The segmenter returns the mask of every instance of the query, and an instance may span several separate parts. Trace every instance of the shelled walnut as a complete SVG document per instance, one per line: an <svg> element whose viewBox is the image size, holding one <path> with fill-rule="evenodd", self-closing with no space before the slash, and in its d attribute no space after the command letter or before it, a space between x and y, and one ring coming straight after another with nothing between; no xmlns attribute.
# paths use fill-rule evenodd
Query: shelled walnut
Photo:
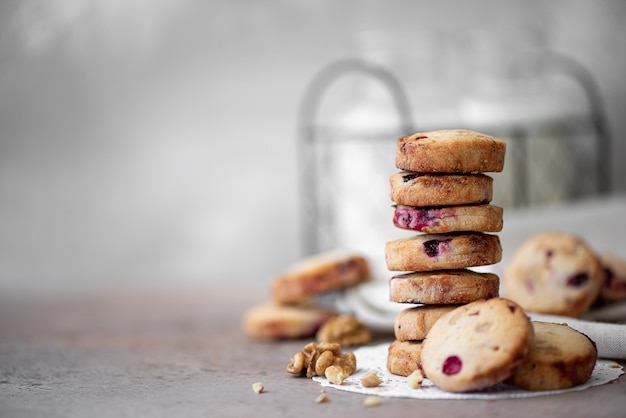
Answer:
<svg viewBox="0 0 626 418"><path fill-rule="evenodd" d="M291 359L286 369L288 373L298 375L304 375L308 378L315 376L326 376L332 383L341 384L345 378L353 373L356 369L356 358L352 352L341 354L341 346L336 343L323 343L311 342L304 347L303 351L296 353Z"/></svg>
<svg viewBox="0 0 626 418"><path fill-rule="evenodd" d="M372 332L355 317L351 315L340 315L330 319L321 327L316 336L318 342L327 342L338 343L343 347L367 344L372 340Z"/></svg>

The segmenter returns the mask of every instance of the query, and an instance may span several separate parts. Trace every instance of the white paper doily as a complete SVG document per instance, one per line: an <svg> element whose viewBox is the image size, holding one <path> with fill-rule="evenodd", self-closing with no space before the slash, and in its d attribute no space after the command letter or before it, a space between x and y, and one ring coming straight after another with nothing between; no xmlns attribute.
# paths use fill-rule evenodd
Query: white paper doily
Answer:
<svg viewBox="0 0 626 418"><path fill-rule="evenodd" d="M375 395L385 397L401 397L432 400L447 400L478 399L491 400L513 398L522 398L557 394L583 390L608 383L616 379L624 373L622 366L611 360L598 360L591 376L586 383L569 389L542 391L527 391L504 384L499 384L490 389L478 392L462 393L453 393L444 391L436 387L428 379L424 379L421 388L413 389L407 384L407 378L389 373L386 368L386 364L389 342L374 346L361 347L353 351L357 360L358 369L340 385L329 384L325 377L317 376L312 379L325 387L368 395ZM363 376L372 370L376 370L382 382L378 387L368 388L361 385L360 381Z"/></svg>

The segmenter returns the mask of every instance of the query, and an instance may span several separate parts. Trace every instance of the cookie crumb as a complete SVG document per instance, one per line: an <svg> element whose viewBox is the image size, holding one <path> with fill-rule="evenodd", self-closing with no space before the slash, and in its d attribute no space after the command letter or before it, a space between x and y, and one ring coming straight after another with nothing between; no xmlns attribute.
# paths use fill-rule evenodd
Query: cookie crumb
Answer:
<svg viewBox="0 0 626 418"><path fill-rule="evenodd" d="M264 387L262 383L260 382L255 382L252 386L253 391L258 394L262 393L264 391Z"/></svg>
<svg viewBox="0 0 626 418"><path fill-rule="evenodd" d="M369 396L365 398L363 404L364 406L369 407L377 406L381 404L381 400L379 397L375 396Z"/></svg>
<svg viewBox="0 0 626 418"><path fill-rule="evenodd" d="M326 394L325 392L321 392L317 397L315 400L316 403L325 403L330 401L330 400Z"/></svg>
<svg viewBox="0 0 626 418"><path fill-rule="evenodd" d="M361 379L361 384L365 387L375 387L379 386L382 382L378 376L377 371L373 370L364 375Z"/></svg>

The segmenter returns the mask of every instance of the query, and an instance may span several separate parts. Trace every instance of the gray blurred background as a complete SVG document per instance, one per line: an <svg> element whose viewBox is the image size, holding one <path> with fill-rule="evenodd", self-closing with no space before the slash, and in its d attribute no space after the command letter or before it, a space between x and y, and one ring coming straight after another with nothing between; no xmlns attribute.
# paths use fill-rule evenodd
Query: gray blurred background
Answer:
<svg viewBox="0 0 626 418"><path fill-rule="evenodd" d="M298 111L310 81L326 65L346 57L365 57L392 68L406 89L418 128L453 128L472 119L480 126L475 100L458 101L457 92L489 92L497 83L499 65L513 60L528 50L551 50L567 55L586 67L598 85L611 134L610 177L613 191L626 191L626 147L624 143L626 98L626 2L618 0L574 1L396 1L109 0L1 0L0 5L0 291L61 289L123 284L218 283L241 284L264 281L302 256L298 146ZM549 111L583 111L566 95L548 101ZM452 116L436 109L457 109ZM388 208L387 191L380 198ZM388 146L390 162L396 150Z"/></svg>

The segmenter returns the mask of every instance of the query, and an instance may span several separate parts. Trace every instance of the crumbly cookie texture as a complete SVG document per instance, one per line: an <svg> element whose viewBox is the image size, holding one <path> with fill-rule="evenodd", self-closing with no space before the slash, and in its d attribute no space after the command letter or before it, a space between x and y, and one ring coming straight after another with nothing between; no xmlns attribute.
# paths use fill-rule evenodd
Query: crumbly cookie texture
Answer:
<svg viewBox="0 0 626 418"><path fill-rule="evenodd" d="M582 316L597 299L605 279L605 271L596 254L582 238L575 235L556 232L546 232L533 236L522 244L513 255L503 275L502 286L503 295L517 302L526 310L530 312L577 317Z"/></svg>
<svg viewBox="0 0 626 418"><path fill-rule="evenodd" d="M425 339L428 332L439 318L454 309L460 305L424 305L405 309L396 315L394 323L394 334L396 339L402 341L412 341Z"/></svg>
<svg viewBox="0 0 626 418"><path fill-rule="evenodd" d="M401 376L408 376L417 370L422 371L421 361L422 341L403 341L395 340L388 346L387 368L390 373Z"/></svg>
<svg viewBox="0 0 626 418"><path fill-rule="evenodd" d="M459 307L440 318L433 326L423 343L421 355L421 365L426 375L435 385L444 390L452 392L462 392L485 389L503 381L511 376L516 368L522 363L530 350L534 339L533 328L529 319L519 305L512 301L501 298L493 298L488 300L473 302Z"/></svg>
<svg viewBox="0 0 626 418"><path fill-rule="evenodd" d="M395 205L393 215L393 223L396 227L424 233L443 233L465 231L488 232L498 232L502 230L503 224L503 208L487 204L440 207L418 207L403 205Z"/></svg>
<svg viewBox="0 0 626 418"><path fill-rule="evenodd" d="M531 349L523 362L506 381L506 383L531 391L553 390L570 388L582 384L588 380L595 366L597 357L597 351L595 343L585 335L564 324L560 324L541 322L533 322L534 335L535 339Z"/></svg>
<svg viewBox="0 0 626 418"><path fill-rule="evenodd" d="M352 286L370 279L370 268L367 260L361 255L345 250L333 250L308 257L298 262L273 279L271 287L273 301L278 304L298 304L310 302L315 295Z"/></svg>
<svg viewBox="0 0 626 418"><path fill-rule="evenodd" d="M467 303L499 296L499 278L496 274L475 272L465 269L459 270L446 270L414 272L392 276L389 281L390 295L390 301L398 303L450 305Z"/></svg>
<svg viewBox="0 0 626 418"><path fill-rule="evenodd" d="M391 187L390 199L398 204L420 207L477 204L485 204L491 202L493 195L493 178L483 174L437 174L408 172L404 171L391 175L389 182Z"/></svg>
<svg viewBox="0 0 626 418"><path fill-rule="evenodd" d="M469 130L457 129L455 130L442 130L418 133L403 137L398 140L395 162L397 168L402 170L425 173L464 173L501 172L504 166L506 143L498 138Z"/></svg>
<svg viewBox="0 0 626 418"><path fill-rule="evenodd" d="M502 256L502 247L498 236L477 232L458 232L460 233L436 234L420 234L415 236L387 242L385 246L385 258L388 269L394 271L429 271L447 269L463 269L469 267L489 265L499 262Z"/></svg>
<svg viewBox="0 0 626 418"><path fill-rule="evenodd" d="M337 343L344 347L368 344L372 339L372 332L360 321L354 315L340 315L330 319L321 327L317 333L316 338L318 342L328 342Z"/></svg>

